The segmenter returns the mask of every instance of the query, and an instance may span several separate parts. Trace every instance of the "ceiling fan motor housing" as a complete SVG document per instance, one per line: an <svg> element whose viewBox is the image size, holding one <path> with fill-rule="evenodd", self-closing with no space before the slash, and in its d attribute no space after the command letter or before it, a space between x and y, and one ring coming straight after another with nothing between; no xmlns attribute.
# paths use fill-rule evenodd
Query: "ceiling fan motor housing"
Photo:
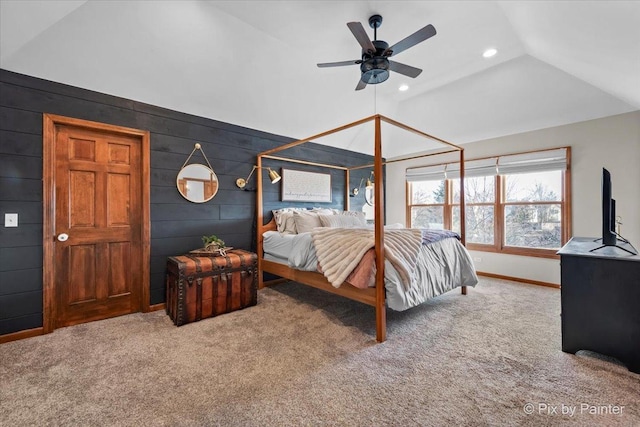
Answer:
<svg viewBox="0 0 640 427"><path fill-rule="evenodd" d="M371 41L377 50L373 54L363 50L362 55L362 60L360 67L362 73L361 80L368 84L377 84L386 81L389 77L389 59L383 54L389 46L385 41L379 40Z"/></svg>

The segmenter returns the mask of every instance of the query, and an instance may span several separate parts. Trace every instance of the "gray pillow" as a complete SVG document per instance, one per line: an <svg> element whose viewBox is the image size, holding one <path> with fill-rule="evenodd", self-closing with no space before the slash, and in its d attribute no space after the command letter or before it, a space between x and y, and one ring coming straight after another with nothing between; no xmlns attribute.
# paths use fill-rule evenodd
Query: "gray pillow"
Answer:
<svg viewBox="0 0 640 427"><path fill-rule="evenodd" d="M297 232L293 216L293 212L297 210L306 210L303 208L281 208L283 209L273 210L274 219L276 223L277 230L282 233L292 234L296 234Z"/></svg>
<svg viewBox="0 0 640 427"><path fill-rule="evenodd" d="M297 233L303 233L312 231L313 228L320 227L322 226L318 213L311 211L294 211L293 216L295 223Z"/></svg>

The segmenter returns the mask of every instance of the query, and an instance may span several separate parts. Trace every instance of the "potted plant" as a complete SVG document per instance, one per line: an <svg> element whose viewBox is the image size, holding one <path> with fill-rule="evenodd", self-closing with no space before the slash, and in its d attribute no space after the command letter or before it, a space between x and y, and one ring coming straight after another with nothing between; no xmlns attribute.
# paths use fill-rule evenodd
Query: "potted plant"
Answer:
<svg viewBox="0 0 640 427"><path fill-rule="evenodd" d="M205 250L213 252L218 251L224 250L225 244L223 240L219 238L215 235L208 236L202 236L202 240L204 244Z"/></svg>

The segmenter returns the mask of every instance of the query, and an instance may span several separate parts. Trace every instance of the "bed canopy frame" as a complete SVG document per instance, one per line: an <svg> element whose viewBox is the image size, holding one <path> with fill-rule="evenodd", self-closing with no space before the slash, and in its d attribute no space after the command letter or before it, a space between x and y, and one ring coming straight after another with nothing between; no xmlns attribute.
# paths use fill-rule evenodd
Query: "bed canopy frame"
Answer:
<svg viewBox="0 0 640 427"><path fill-rule="evenodd" d="M261 170L263 159L267 159L343 170L345 174L344 209L349 210L349 171L373 167L374 176L384 183L383 165L387 164L459 151L460 161L460 194L464 194L464 148L381 115L376 114L357 121L312 136L261 152L257 156L257 168ZM257 174L256 208L257 212L257 228L258 284L260 289L267 285L263 280L264 271L286 279L304 284L352 299L374 307L376 312L376 340L383 343L386 339L386 309L384 279L384 185L374 185L374 225L376 268L375 287L364 289L357 288L345 282L338 289L331 285L321 273L297 270L276 262L264 259L263 248L263 233L275 229L275 220L264 225L262 174ZM373 121L375 130L374 143L374 163L351 167L340 165L324 164L277 156L275 154L293 147ZM411 155L386 161L382 161L382 144L381 125L382 121L386 123L424 138L438 142L445 146L445 150L425 154ZM460 197L460 208L461 243L465 246L465 204L464 197ZM466 286L461 286L461 293L466 296Z"/></svg>

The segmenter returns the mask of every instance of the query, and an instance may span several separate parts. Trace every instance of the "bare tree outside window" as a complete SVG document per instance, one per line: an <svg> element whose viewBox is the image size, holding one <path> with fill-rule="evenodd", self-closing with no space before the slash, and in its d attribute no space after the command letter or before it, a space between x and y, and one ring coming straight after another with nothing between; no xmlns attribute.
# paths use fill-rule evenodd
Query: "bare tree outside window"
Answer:
<svg viewBox="0 0 640 427"><path fill-rule="evenodd" d="M495 176L482 176L478 177L465 178L466 228L466 238L468 243L487 244L493 245L495 238L494 234L495 212ZM452 179L451 183L453 191L452 228L455 231L460 232L460 195L459 191L460 187L460 183L459 179Z"/></svg>
<svg viewBox="0 0 640 427"><path fill-rule="evenodd" d="M536 172L535 173L512 175L505 175L505 181L507 185L506 199L504 213L504 227L505 245L532 248L538 248L559 249L562 245L562 207L561 190L562 182L561 171Z"/></svg>
<svg viewBox="0 0 640 427"><path fill-rule="evenodd" d="M440 180L438 181L425 181L413 182L411 185L412 194L411 221L411 227L429 229L444 229L445 180Z"/></svg>

